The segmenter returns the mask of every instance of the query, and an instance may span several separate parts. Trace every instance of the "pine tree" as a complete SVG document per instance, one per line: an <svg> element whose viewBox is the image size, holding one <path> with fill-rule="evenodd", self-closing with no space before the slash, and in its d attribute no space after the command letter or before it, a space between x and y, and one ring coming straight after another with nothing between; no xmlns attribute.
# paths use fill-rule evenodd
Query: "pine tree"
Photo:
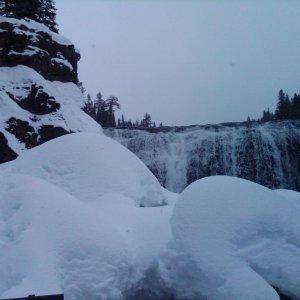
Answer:
<svg viewBox="0 0 300 300"><path fill-rule="evenodd" d="M33 20L44 24L50 28L53 32L58 32L57 25L55 21L56 15L56 10L55 5L53 0L4 0L4 4L3 13L8 17L13 17L19 19L23 19L28 18Z"/></svg>
<svg viewBox="0 0 300 300"><path fill-rule="evenodd" d="M152 119L150 115L151 114L146 113L143 118L141 122L141 126L147 128L151 127L152 123Z"/></svg>
<svg viewBox="0 0 300 300"><path fill-rule="evenodd" d="M291 100L291 119L300 119L300 94L296 94L296 92Z"/></svg>
<svg viewBox="0 0 300 300"><path fill-rule="evenodd" d="M115 114L114 116L115 109L120 109L120 106L118 98L114 96L110 96L107 100L106 98L106 102L108 109L108 113L107 127L116 127Z"/></svg>
<svg viewBox="0 0 300 300"><path fill-rule="evenodd" d="M38 17L39 15L39 20L36 21L43 23L53 31L57 33L58 31L56 21L55 22L56 17L56 13L55 2L52 0L40 0L41 6L40 4L39 10Z"/></svg>
<svg viewBox="0 0 300 300"><path fill-rule="evenodd" d="M280 90L278 96L278 101L276 111L275 113L276 119L280 120L284 120L289 118L290 114L291 107L290 102L288 95L283 92L283 90Z"/></svg>

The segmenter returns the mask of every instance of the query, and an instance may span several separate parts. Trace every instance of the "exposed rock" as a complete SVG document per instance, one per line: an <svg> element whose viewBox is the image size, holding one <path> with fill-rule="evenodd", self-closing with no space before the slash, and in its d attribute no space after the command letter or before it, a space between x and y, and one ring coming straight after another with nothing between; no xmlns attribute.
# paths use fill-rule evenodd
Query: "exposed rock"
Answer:
<svg viewBox="0 0 300 300"><path fill-rule="evenodd" d="M18 156L17 155L8 145L8 144L7 140L3 134L3 133L0 132L0 163L4 163L14 159Z"/></svg>
<svg viewBox="0 0 300 300"><path fill-rule="evenodd" d="M18 96L11 94L13 93L7 92L7 93L11 99L17 103L20 107L28 111L33 114L42 115L56 112L60 108L60 104L56 102L52 95L51 97L44 91L42 86L38 86L35 84L33 84L24 89L29 93L25 96Z"/></svg>
<svg viewBox="0 0 300 300"><path fill-rule="evenodd" d="M15 159L20 152L66 134L80 131L101 132L101 127L80 109L84 103L82 94L76 85L78 81L77 66L80 56L71 42L54 32L44 25L28 19L22 20L11 18L0 17L0 152L0 163Z"/></svg>
<svg viewBox="0 0 300 300"><path fill-rule="evenodd" d="M80 58L80 54L76 50L74 46L68 41L62 38L57 34L51 31L45 26L34 21L30 20L19 20L1 17L0 20L0 66L14 67L21 64L34 69L46 79L52 81L71 82L78 83L77 68L77 64Z"/></svg>

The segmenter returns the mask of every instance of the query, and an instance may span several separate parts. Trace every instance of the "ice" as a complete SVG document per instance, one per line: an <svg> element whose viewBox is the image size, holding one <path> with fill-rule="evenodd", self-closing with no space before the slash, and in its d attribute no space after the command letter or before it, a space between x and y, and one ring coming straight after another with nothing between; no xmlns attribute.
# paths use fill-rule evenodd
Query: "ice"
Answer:
<svg viewBox="0 0 300 300"><path fill-rule="evenodd" d="M277 188L300 189L300 184L299 157L300 121L292 121L261 124L254 124L249 127L238 123L226 125L197 126L178 128L157 129L158 132L149 132L145 130L111 129L103 130L108 136L112 137L133 152L149 167L159 180L161 184L171 191L180 192L188 185L196 180L207 176L218 175L227 175L245 178L271 188Z"/></svg>
<svg viewBox="0 0 300 300"><path fill-rule="evenodd" d="M179 298L197 299L204 297L211 299L280 299L272 286L276 287L284 294L300 298L300 224L299 220L300 208L296 200L291 197L284 198L276 192L249 181L232 177L216 176L202 179L195 182L185 189L176 203L171 221L173 236L168 252L164 254L162 268L165 280L176 290Z"/></svg>

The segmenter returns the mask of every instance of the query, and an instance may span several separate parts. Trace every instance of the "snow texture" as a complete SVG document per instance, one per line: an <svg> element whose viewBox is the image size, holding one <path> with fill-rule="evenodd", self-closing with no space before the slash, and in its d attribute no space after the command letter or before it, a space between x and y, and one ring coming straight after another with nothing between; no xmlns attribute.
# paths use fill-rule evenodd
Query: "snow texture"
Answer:
<svg viewBox="0 0 300 300"><path fill-rule="evenodd" d="M159 206L167 204L166 192L160 185L156 178L148 169L137 157L124 147L115 141L103 135L97 134L78 133L61 137L22 153L18 160L6 164L0 167L5 172L24 174L39 177L60 187L83 202L100 202L102 197L107 195L120 194L135 200L136 206Z"/></svg>
<svg viewBox="0 0 300 300"><path fill-rule="evenodd" d="M214 176L196 181L184 190L175 206L171 222L173 237L169 252L165 253L163 261L164 276L166 281L177 290L179 298L192 299L202 299L202 297L209 299L249 299L274 300L279 298L272 286L279 288L285 294L296 298L300 296L300 224L299 219L300 209L298 201L290 197L283 198L276 192L249 181L232 177L220 176Z"/></svg>
<svg viewBox="0 0 300 300"><path fill-rule="evenodd" d="M18 297L34 293L41 294L64 292L67 299L121 299L125 297L126 291L142 279L145 272L156 262L160 252L166 248L166 244L171 238L170 225L169 221L176 195L164 190L146 167L130 151L102 134L93 134L75 133L58 138L22 153L17 160L0 165L0 297ZM140 207L141 203L145 206L155 205L156 207ZM157 206L166 203L168 198L169 205Z"/></svg>

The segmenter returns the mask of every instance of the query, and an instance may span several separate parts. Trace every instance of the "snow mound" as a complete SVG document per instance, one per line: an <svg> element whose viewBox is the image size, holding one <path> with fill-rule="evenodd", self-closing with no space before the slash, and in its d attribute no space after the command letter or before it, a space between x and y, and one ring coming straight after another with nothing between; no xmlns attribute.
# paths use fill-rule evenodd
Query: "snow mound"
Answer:
<svg viewBox="0 0 300 300"><path fill-rule="evenodd" d="M54 184L82 201L94 203L101 202L101 198L106 197L110 194L112 199L115 194L134 199L136 206L159 206L167 204L167 193L160 185L155 177L137 157L123 146L111 139L101 134L76 133L64 136L50 141L40 146L34 148L22 153L18 159L9 163L0 166L0 171L35 176Z"/></svg>
<svg viewBox="0 0 300 300"><path fill-rule="evenodd" d="M285 198L290 199L292 199L298 202L299 206L300 204L300 192L295 191L291 190L281 189L277 189L279 190L274 190L274 192L278 193L280 195Z"/></svg>
<svg viewBox="0 0 300 300"><path fill-rule="evenodd" d="M40 128L44 125L58 127L63 129L68 132L79 132L79 131L100 133L103 129L91 118L81 110L84 101L81 92L75 84L71 83L63 83L56 81L53 82L45 80L42 76L32 69L25 66L18 66L14 67L0 67L0 131L3 132L9 143L9 145L15 152L19 154L21 150L26 149L26 145L18 140L15 136L7 131L7 122L11 117L28 123L28 126L32 127L37 135ZM34 114L22 108L18 105L18 101L27 97L32 86L43 87L43 92L56 101L60 107L58 111L52 113L40 115ZM14 95L15 101L13 101L9 95Z"/></svg>
<svg viewBox="0 0 300 300"><path fill-rule="evenodd" d="M290 198L283 198L278 193L246 180L223 176L215 176L196 181L184 190L175 206L171 222L173 237L169 252L164 255L164 276L166 281L175 288L179 298L196 299L203 297L210 299L249 299L274 300L279 298L272 286L277 288L284 294L300 298L300 209L297 201Z"/></svg>
<svg viewBox="0 0 300 300"><path fill-rule="evenodd" d="M128 283L132 274L131 257L126 241L109 216L95 210L85 203L78 200L59 188L42 180L33 177L21 175L13 175L9 176L5 174L0 177L0 253L0 297L19 297L33 293L44 294L64 292L67 299L105 299L120 299L122 295L122 290Z"/></svg>

